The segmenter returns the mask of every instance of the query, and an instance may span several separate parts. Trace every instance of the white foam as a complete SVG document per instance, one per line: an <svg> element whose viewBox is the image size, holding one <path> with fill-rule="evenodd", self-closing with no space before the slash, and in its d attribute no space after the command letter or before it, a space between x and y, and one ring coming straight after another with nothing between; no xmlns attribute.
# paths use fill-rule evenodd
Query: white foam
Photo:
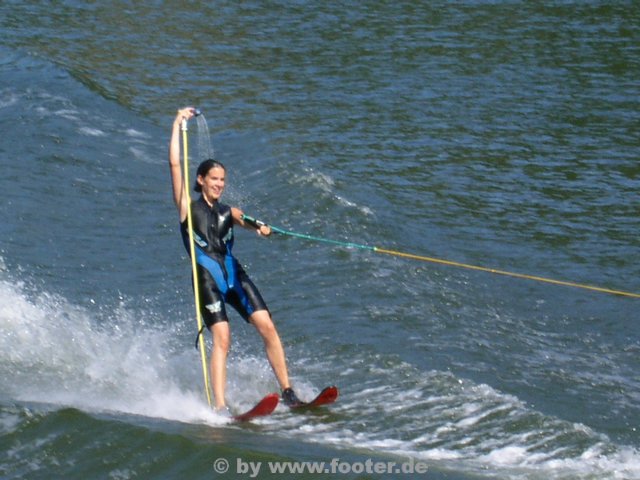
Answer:
<svg viewBox="0 0 640 480"><path fill-rule="evenodd" d="M97 137L101 137L106 136L105 132L99 129L84 126L80 128L79 127L79 132L84 135Z"/></svg>
<svg viewBox="0 0 640 480"><path fill-rule="evenodd" d="M219 424L228 421L223 417L216 415L207 404L196 356L171 355L165 346L171 339L172 332L160 332L149 327L139 326L132 314L123 309L114 314L115 325L105 327L92 323L93 314L54 295L43 293L31 297L25 286L0 279L0 388L4 395L15 400L71 406L89 411L113 411L186 422Z"/></svg>
<svg viewBox="0 0 640 480"><path fill-rule="evenodd" d="M60 109L54 112L53 111L54 115L62 117L66 119L71 120L78 121L80 112L74 109L70 109L66 108L64 109Z"/></svg>
<svg viewBox="0 0 640 480"><path fill-rule="evenodd" d="M346 448L357 448L418 459L445 469L453 463L453 469L483 476L489 472L499 478L544 478L553 479L584 478L639 479L638 463L640 456L635 449L615 444L602 435L585 426L542 415L512 395L504 394L485 384L475 384L445 372L422 372L406 364L399 363L381 368L369 365L365 381L354 376L349 383L349 390L331 410L344 420L334 419L330 427L311 418L287 419L287 435ZM350 362L361 365L357 358L350 358ZM277 423L273 427L276 433L282 425ZM402 402L398 401L398 392L402 392Z"/></svg>
<svg viewBox="0 0 640 480"><path fill-rule="evenodd" d="M488 471L507 477L527 477L532 472L549 479L572 478L640 479L640 454L635 448L618 445L584 425L545 416L533 410L514 396L504 394L490 387L462 380L447 372L424 372L402 363L379 368L371 363L364 378L357 371L343 380L350 388L330 410L337 415L330 421L303 415L280 415L264 420L263 430L279 436L285 427L288 436L340 447L363 449L425 460L446 468L449 461L455 463L455 469L476 472ZM229 421L210 410L203 392L199 358L196 352L173 348L176 332L146 324L129 308L122 306L112 313L106 327L93 320L94 312L79 307L58 296L45 293L33 294L27 286L4 278L8 275L0 270L0 392L10 399L77 407L90 412L112 411L191 423L218 425ZM255 357L239 356L232 351L229 368L229 394L240 410L250 406L263 394L277 387L262 351ZM295 379L299 394L310 399L317 391L312 385ZM0 429L11 429L16 420L10 414L0 419ZM362 359L350 358L351 364L363 365L373 359L365 355ZM334 369L339 360L325 359ZM399 390L407 401L398 402ZM328 368L315 362L313 368Z"/></svg>
<svg viewBox="0 0 640 480"><path fill-rule="evenodd" d="M125 132L126 135L132 138L143 139L148 139L149 137L148 133L142 132L132 128L128 128Z"/></svg>
<svg viewBox="0 0 640 480"><path fill-rule="evenodd" d="M134 146L130 146L129 150L136 160L141 161L145 163L157 163L157 159L153 158L144 148Z"/></svg>
<svg viewBox="0 0 640 480"><path fill-rule="evenodd" d="M514 445L510 445L495 450L485 456L481 457L481 460L493 465L518 465L522 463L527 459L528 455L527 449L525 447Z"/></svg>
<svg viewBox="0 0 640 480"><path fill-rule="evenodd" d="M14 431L21 422L20 416L16 412L10 411L2 411L0 414L0 436Z"/></svg>
<svg viewBox="0 0 640 480"><path fill-rule="evenodd" d="M313 168L307 167L303 169L303 174L294 174L292 178L295 184L310 185L318 189L327 195L332 197L338 203L343 206L356 209L366 215L373 215L373 211L369 207L359 205L354 202L349 200L343 196L336 193L336 181L328 174L316 171Z"/></svg>
<svg viewBox="0 0 640 480"><path fill-rule="evenodd" d="M0 108L7 108L17 104L19 100L19 96L15 93L4 88L0 93Z"/></svg>

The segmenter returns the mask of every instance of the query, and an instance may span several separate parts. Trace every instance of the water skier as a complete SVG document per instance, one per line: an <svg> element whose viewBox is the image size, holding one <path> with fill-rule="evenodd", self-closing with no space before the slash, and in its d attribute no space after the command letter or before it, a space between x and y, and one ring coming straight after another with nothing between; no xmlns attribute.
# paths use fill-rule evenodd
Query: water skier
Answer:
<svg viewBox="0 0 640 480"><path fill-rule="evenodd" d="M281 341L268 309L258 290L242 267L232 254L234 225L256 230L259 235L269 236L271 232L270 226L250 224L242 218L243 211L219 202L225 186L225 166L212 159L202 161L198 168L194 189L201 197L191 202L191 208L195 241L201 312L205 325L212 332L213 342L210 364L210 371L216 411L225 409L226 364L230 343L230 329L225 304L229 304L249 323L255 327L263 339L267 357L281 388L283 402L289 406L301 403L290 385L284 351ZM180 133L183 120L188 120L195 115L195 108L186 107L178 111L173 123L169 149L169 159L174 201L179 213L181 231L187 252L190 252L189 235L187 223L188 207L180 158Z"/></svg>

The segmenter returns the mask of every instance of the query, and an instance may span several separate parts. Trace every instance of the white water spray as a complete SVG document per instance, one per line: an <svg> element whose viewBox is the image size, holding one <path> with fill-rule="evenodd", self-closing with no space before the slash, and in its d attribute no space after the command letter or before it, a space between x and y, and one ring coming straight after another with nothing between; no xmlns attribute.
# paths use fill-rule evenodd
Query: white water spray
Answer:
<svg viewBox="0 0 640 480"><path fill-rule="evenodd" d="M214 158L214 150L211 141L208 125L205 117L201 110L197 109L195 110L196 128L196 144L197 164L205 160Z"/></svg>

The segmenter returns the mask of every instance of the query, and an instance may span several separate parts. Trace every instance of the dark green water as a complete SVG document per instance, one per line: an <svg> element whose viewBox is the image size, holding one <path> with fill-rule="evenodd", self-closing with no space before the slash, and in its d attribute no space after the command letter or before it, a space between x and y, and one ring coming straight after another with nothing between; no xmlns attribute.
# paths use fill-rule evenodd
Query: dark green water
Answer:
<svg viewBox="0 0 640 480"><path fill-rule="evenodd" d="M246 426L229 425L210 411L202 391L187 262L180 241L165 161L169 130L176 108L196 104L206 116L216 157L229 166L227 201L277 226L307 234L488 267L636 293L640 292L640 198L640 9L637 2L210 2L4 2L0 6L0 124L3 134L0 144L0 475L4 478L214 478L218 459L228 461L228 475L252 476L240 468L248 462L263 462L259 477L266 476L268 462L421 462L429 467L423 478L629 479L640 478L640 384L638 300L283 237L264 240L239 232L235 250L268 301L284 341L295 386L307 399L329 382L340 385L342 396L331 409L296 416L281 408L272 417ZM230 403L243 410L276 386L255 333L234 316L228 392ZM346 479L382 476L354 469L333 473ZM396 471L384 478L412 476Z"/></svg>

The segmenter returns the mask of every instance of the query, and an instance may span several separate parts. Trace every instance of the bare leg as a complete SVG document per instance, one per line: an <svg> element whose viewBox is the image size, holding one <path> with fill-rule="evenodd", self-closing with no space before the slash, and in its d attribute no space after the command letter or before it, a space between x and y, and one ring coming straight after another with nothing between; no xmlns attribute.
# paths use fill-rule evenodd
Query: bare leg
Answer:
<svg viewBox="0 0 640 480"><path fill-rule="evenodd" d="M250 321L256 328L260 334L264 342L267 357L279 383L282 390L286 389L290 387L284 351L277 331L269 313L267 310L260 310L253 313L250 317Z"/></svg>
<svg viewBox="0 0 640 480"><path fill-rule="evenodd" d="M226 367L227 359L230 343L230 331L228 322L223 321L214 324L211 328L213 339L213 345L210 364L210 371L211 375L213 392L215 401L215 408L220 409L225 408Z"/></svg>

